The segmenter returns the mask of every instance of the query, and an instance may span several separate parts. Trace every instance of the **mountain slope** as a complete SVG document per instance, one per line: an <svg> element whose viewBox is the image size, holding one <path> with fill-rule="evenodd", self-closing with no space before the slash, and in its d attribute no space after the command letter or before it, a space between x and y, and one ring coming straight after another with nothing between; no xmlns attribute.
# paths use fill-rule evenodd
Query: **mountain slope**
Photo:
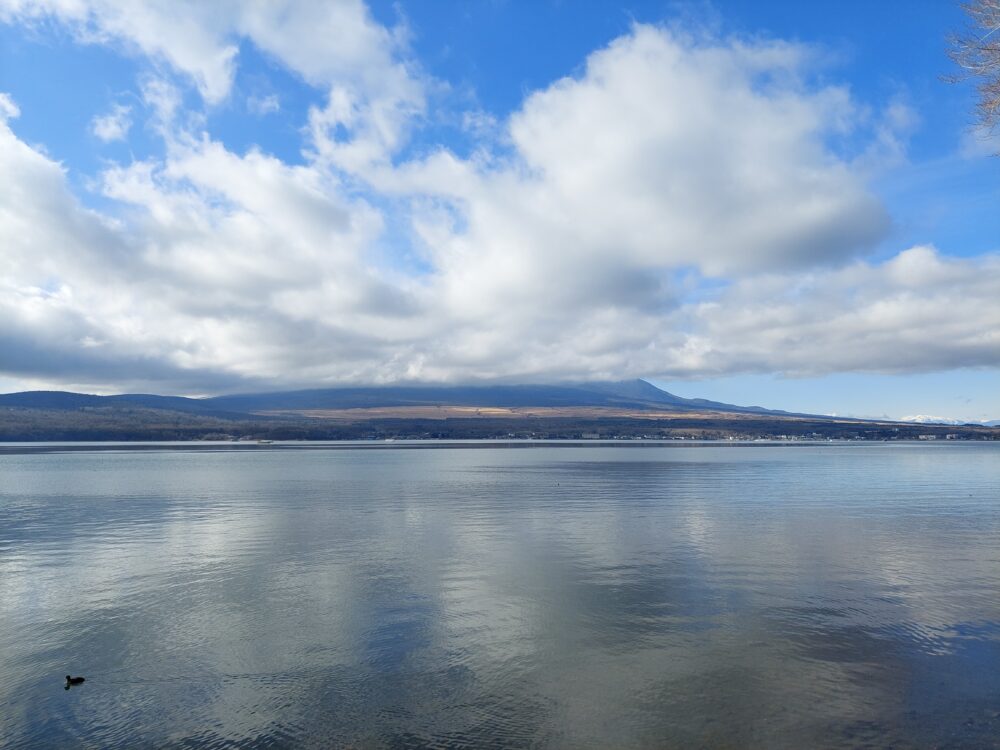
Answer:
<svg viewBox="0 0 1000 750"><path fill-rule="evenodd" d="M0 394L0 407L57 410L71 410L119 407L149 409L209 415L234 416L218 410L208 399L197 399L175 396L164 396L152 394L127 394L104 396L57 391L31 391L8 394Z"/></svg>
<svg viewBox="0 0 1000 750"><path fill-rule="evenodd" d="M218 410L248 413L277 410L311 410L445 405L452 406L505 407L612 407L682 411L711 411L766 414L787 414L758 407L745 407L699 399L686 399L662 390L643 380L578 383L554 385L432 386L396 386L320 389L272 393L223 396L205 400Z"/></svg>
<svg viewBox="0 0 1000 750"><path fill-rule="evenodd" d="M759 406L741 406L697 398L684 398L658 388L644 380L643 379L602 383L590 383L583 386L591 390L601 391L617 396L630 398L646 403L676 407L685 410L711 411L779 415L791 415L789 412L764 408Z"/></svg>
<svg viewBox="0 0 1000 750"><path fill-rule="evenodd" d="M105 396L46 391L0 395L0 442L20 441L265 439L272 440L365 440L390 438L483 439L512 438L539 439L640 438L727 439L753 440L762 438L903 440L930 437L999 440L1000 430L982 426L925 425L804 415L679 397L638 379L629 381L541 385L357 387L234 395L197 399L149 394Z"/></svg>
<svg viewBox="0 0 1000 750"><path fill-rule="evenodd" d="M202 399L146 394L129 394L102 396L50 391L26 392L0 395L0 406L64 410L111 407L135 407L211 415L255 414L263 412L434 406L499 407L613 407L646 410L715 412L772 415L789 415L784 412L755 407L746 407L700 399L683 398L662 390L643 380L577 383L557 385L422 386L388 386L317 389L264 393L227 395Z"/></svg>

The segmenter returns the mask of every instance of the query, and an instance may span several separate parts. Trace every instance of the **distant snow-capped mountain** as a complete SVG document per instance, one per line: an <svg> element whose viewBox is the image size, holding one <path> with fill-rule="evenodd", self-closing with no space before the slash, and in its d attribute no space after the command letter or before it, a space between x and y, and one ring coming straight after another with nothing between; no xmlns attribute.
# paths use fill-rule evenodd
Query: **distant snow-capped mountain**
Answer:
<svg viewBox="0 0 1000 750"><path fill-rule="evenodd" d="M928 415L914 415L901 417L900 421L922 424L964 425L967 424L979 424L988 427L993 427L1000 426L1000 420L993 420L989 421L981 420L962 420L950 418Z"/></svg>
<svg viewBox="0 0 1000 750"><path fill-rule="evenodd" d="M927 415L911 415L902 417L900 421L924 424L936 424L955 425L964 424L964 421L937 416Z"/></svg>

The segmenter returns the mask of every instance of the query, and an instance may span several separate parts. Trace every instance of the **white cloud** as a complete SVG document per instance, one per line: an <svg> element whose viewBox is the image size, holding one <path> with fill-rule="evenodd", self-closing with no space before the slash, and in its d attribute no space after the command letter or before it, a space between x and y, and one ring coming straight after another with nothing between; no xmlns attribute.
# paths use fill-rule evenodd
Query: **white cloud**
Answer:
<svg viewBox="0 0 1000 750"><path fill-rule="evenodd" d="M5 121L9 119L15 119L20 116L20 110L9 94L0 91L0 121Z"/></svg>
<svg viewBox="0 0 1000 750"><path fill-rule="evenodd" d="M272 94L263 96L251 96L247 98L247 107L250 112L257 115L262 116L280 111L280 101L277 95Z"/></svg>
<svg viewBox="0 0 1000 750"><path fill-rule="evenodd" d="M443 150L400 164L403 143L427 110L426 86L397 32L376 25L361 3L198 4L183 21L166 22L155 41L144 33L169 12L167 6L6 2L8 17L57 16L90 40L124 39L192 76L209 101L228 94L237 39L246 37L322 90L323 102L310 111L305 138L312 158L295 166L255 149L239 155L204 131L206 119L183 109L181 91L163 75L143 77L142 91L164 143L163 155L106 169L98 183L118 209L103 215L85 209L71 196L62 167L0 124L0 248L0 371L15 377L169 390L220 390L242 383L302 385L329 382L704 375L756 371L812 374L847 370L905 372L968 366L1000 367L1000 260L993 256L955 260L929 247L913 248L881 263L861 260L886 234L889 217L865 184L873 153L901 154L909 113L891 105L874 123L843 88L811 82L809 49L779 42L697 38L643 25L590 56L582 72L534 93L504 122L468 120L468 129L482 139L469 159ZM833 151L828 142L845 134L863 143L854 156ZM187 23L197 25L199 38L177 41ZM0 96L0 114L18 114L9 97Z"/></svg>
<svg viewBox="0 0 1000 750"><path fill-rule="evenodd" d="M224 0L208 3L197 0L148 0L142 3L101 0L0 0L0 21L30 23L53 18L71 29L79 41L91 43L117 43L157 61L166 61L173 69L190 77L207 103L219 103L230 94L237 64L240 40L246 39L329 96L327 106L314 108L310 121L314 145L319 155L344 168L361 169L371 161L382 161L403 143L406 120L424 110L424 83L417 67L407 56L405 28L389 29L375 22L362 0L275 0L259 3Z"/></svg>
<svg viewBox="0 0 1000 750"><path fill-rule="evenodd" d="M341 168L358 170L389 157L403 142L407 123L413 117L423 113L425 105L425 83L417 65L407 57L405 28L389 29L374 22L366 6L359 0L320 3L302 2L268 3L243 9L237 24L239 31L327 94L326 106L312 108L309 121L314 147L319 155Z"/></svg>
<svg viewBox="0 0 1000 750"><path fill-rule="evenodd" d="M226 96L232 83L237 46L228 39L227 17L231 12L230 3L205 3L168 0L151 0L142 3L105 0L1 0L0 5L0 20L30 22L52 18L69 26L80 41L91 43L122 43L150 57L164 60L178 70L190 75L207 101L217 102Z"/></svg>
<svg viewBox="0 0 1000 750"><path fill-rule="evenodd" d="M92 120L91 127L93 134L102 141L107 142L125 139L132 125L131 116L131 108L125 105L115 104L110 112L105 115L96 117Z"/></svg>
<svg viewBox="0 0 1000 750"><path fill-rule="evenodd" d="M886 233L888 216L850 164L839 159L823 145L830 131L848 131L860 114L843 89L809 87L803 82L808 50L777 43L746 44L684 38L658 28L642 26L590 57L581 77L562 80L530 97L508 123L513 157L462 160L444 151L402 168L373 173L375 186L415 196L415 231L434 270L436 296L447 317L461 322L421 360L426 377L444 377L455 371L474 375L603 376L692 372L706 344L676 311L686 296L677 274L729 278L766 271L843 264L866 251Z"/></svg>
<svg viewBox="0 0 1000 750"><path fill-rule="evenodd" d="M1000 133L981 127L967 129L962 135L959 146L959 155L963 158L972 159L995 156L1000 153Z"/></svg>
<svg viewBox="0 0 1000 750"><path fill-rule="evenodd" d="M508 123L516 158L513 164L459 161L445 152L387 176L380 186L436 194L450 201L462 228L451 233L439 224L432 252L440 262L465 267L461 275L491 279L491 288L470 291L478 301L523 290L539 294L547 273L575 275L590 266L603 279L605 262L638 274L693 266L709 276L843 261L869 249L886 234L889 217L858 174L824 145L827 134L852 128L857 110L841 88L808 88L794 72L808 55L794 47L778 43L741 44L695 41L652 27L641 26L590 57L580 79L564 79L531 96ZM425 229L434 218L421 217Z"/></svg>
<svg viewBox="0 0 1000 750"><path fill-rule="evenodd" d="M698 356L687 363L692 373L779 372L796 375L811 375L842 371L895 373L936 371L960 367L1000 367L1000 255L986 255L974 258L950 258L929 247L914 247L878 264L858 263L839 270L758 276L740 281L716 300L690 306L685 312L692 322L692 337L704 343Z"/></svg>
<svg viewBox="0 0 1000 750"><path fill-rule="evenodd" d="M147 106L151 108L154 115L154 119L159 125L162 134L169 137L170 133L170 127L182 103L181 94L174 85L164 79L155 77L147 77L142 80L140 87L143 99Z"/></svg>
<svg viewBox="0 0 1000 750"><path fill-rule="evenodd" d="M857 160L857 166L866 171L879 171L905 162L909 138L919 125L920 119L918 114L900 95L889 102L876 119L874 126L874 138L869 146Z"/></svg>

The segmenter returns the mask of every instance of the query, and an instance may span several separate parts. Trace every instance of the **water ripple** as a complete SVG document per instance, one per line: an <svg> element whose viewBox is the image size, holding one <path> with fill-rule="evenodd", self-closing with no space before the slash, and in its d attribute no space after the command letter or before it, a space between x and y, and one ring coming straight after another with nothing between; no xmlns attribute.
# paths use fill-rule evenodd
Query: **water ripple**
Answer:
<svg viewBox="0 0 1000 750"><path fill-rule="evenodd" d="M561 447L414 450L329 447L251 451L132 450L3 451L0 465L0 747L200 748L379 747L991 747L1000 725L1000 446L980 445ZM66 672L88 676L82 686L62 689Z"/></svg>

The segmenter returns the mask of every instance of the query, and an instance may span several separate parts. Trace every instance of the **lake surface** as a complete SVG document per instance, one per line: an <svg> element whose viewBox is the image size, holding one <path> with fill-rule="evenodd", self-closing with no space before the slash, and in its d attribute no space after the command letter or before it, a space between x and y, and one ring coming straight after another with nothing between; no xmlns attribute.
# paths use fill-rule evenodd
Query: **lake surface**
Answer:
<svg viewBox="0 0 1000 750"><path fill-rule="evenodd" d="M97 748L466 747L638 748L643 747L1000 747L1000 443L753 446L436 447L199 449L26 451L0 452L0 746ZM86 675L84 685L63 690L66 673Z"/></svg>

